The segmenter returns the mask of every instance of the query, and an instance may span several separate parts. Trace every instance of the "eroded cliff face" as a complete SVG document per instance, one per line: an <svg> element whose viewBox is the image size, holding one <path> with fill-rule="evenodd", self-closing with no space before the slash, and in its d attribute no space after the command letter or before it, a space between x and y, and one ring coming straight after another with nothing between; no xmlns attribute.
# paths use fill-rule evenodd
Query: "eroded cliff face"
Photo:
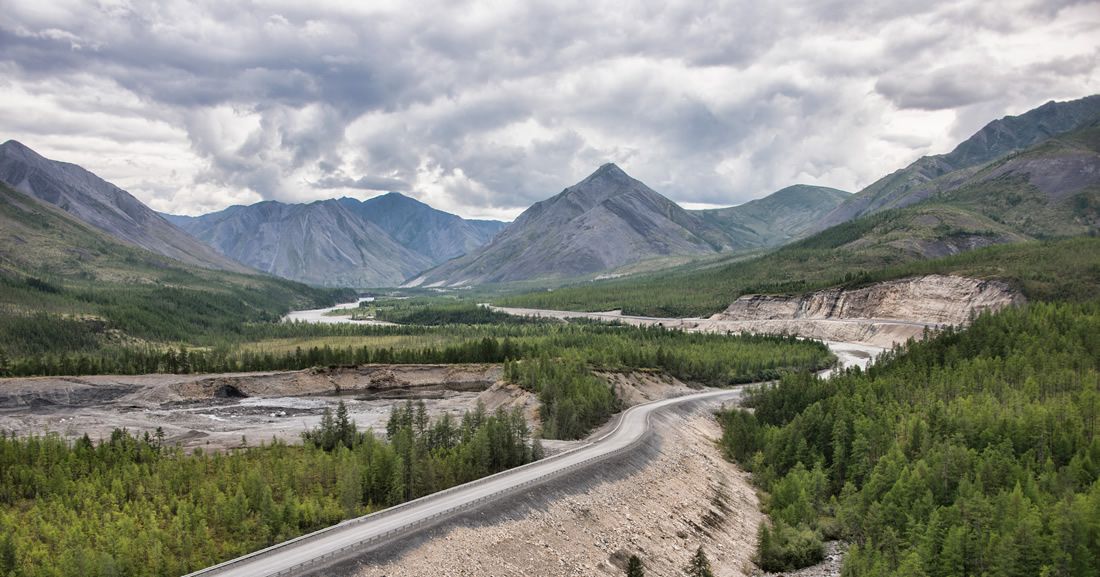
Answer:
<svg viewBox="0 0 1100 577"><path fill-rule="evenodd" d="M988 310L994 310L1022 302L1022 297L1005 283L957 276L929 275L884 282L856 289L828 289L800 296L746 295L738 299L723 312L713 316L712 320L735 321L888 319L931 325L957 325L967 323L972 316Z"/></svg>

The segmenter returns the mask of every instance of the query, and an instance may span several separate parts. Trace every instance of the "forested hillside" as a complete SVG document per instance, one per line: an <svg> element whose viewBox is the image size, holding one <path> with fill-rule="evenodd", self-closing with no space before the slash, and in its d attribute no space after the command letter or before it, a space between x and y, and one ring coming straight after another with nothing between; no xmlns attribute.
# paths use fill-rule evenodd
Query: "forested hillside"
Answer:
<svg viewBox="0 0 1100 577"><path fill-rule="evenodd" d="M327 305L352 296L344 291L323 290L258 274L248 275L198 268L122 243L59 210L0 184L0 357L36 356L49 352L89 353L122 345L200 342L214 335L238 334L246 323L278 320L287 310Z"/></svg>
<svg viewBox="0 0 1100 577"><path fill-rule="evenodd" d="M792 375L750 396L754 412L734 411L721 415L726 453L752 470L755 482L768 491L767 507L775 526L761 529L760 560L765 569L782 569L813 562L820 554L820 538L842 538L852 542L843 573L847 577L882 575L949 577L977 575L1078 577L1100 574L1100 303L1038 303L978 318L968 330L953 330L887 355L865 373L856 370L826 381L806 375Z"/></svg>

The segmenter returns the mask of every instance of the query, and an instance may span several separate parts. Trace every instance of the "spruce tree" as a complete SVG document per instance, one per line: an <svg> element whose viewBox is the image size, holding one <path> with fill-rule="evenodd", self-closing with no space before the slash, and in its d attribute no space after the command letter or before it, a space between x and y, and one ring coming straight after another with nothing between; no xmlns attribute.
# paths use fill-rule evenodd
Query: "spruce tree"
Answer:
<svg viewBox="0 0 1100 577"><path fill-rule="evenodd" d="M689 577L714 577L714 575L709 560L706 556L701 546L700 546L685 569L686 572Z"/></svg>

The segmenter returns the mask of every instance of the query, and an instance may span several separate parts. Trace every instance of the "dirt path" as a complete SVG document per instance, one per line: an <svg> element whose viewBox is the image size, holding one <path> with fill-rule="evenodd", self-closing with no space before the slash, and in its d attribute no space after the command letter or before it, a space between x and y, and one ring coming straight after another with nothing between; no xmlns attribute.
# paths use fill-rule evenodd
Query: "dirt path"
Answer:
<svg viewBox="0 0 1100 577"><path fill-rule="evenodd" d="M711 406L688 415L676 414L662 417L657 427L659 438L644 461L608 466L609 480L579 481L582 487L574 491L558 489L531 509L513 514L506 510L495 512L501 519L479 527L458 523L389 559L359 568L354 574L358 577L464 576L497 577L622 575L629 555L642 557L649 575L678 575L696 548L702 545L720 577L750 575L753 569L750 558L755 547L757 527L762 518L754 489L750 486L747 474L723 459L714 442L721 430L710 414ZM629 472L615 477L611 470L623 467Z"/></svg>

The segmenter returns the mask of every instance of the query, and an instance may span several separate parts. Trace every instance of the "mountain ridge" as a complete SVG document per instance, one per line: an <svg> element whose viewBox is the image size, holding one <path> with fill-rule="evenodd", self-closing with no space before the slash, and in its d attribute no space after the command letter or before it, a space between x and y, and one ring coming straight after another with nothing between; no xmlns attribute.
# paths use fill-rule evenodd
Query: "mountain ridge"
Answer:
<svg viewBox="0 0 1100 577"><path fill-rule="evenodd" d="M715 209L692 211L708 221L721 227L744 248L764 248L780 245L803 237L823 216L850 197L851 193L829 187L795 184L737 206Z"/></svg>
<svg viewBox="0 0 1100 577"><path fill-rule="evenodd" d="M345 207L384 230L399 244L431 259L433 266L467 253L489 242L507 224L499 221L470 220L436 209L425 203L397 192L392 192L361 201L346 197L339 200Z"/></svg>
<svg viewBox="0 0 1100 577"><path fill-rule="evenodd" d="M901 208L922 201L931 195L925 188L928 183L962 170L973 169L1029 148L1053 137L1089 126L1100 118L1100 95L1093 95L1078 99L1061 102L1050 101L1036 108L1014 116L1006 116L992 121L947 153L922 157L905 167L886 175L863 189L825 216L810 231L817 232L838 224L888 208Z"/></svg>
<svg viewBox="0 0 1100 577"><path fill-rule="evenodd" d="M348 286L360 288L396 285L409 276L432 265L431 260L397 243L382 228L352 212L339 199L330 199L301 204L266 201L246 206L239 205L197 217L171 217L187 232L225 255L273 275L320 286Z"/></svg>
<svg viewBox="0 0 1100 577"><path fill-rule="evenodd" d="M256 271L223 256L190 236L126 191L75 164L48 159L18 141L10 140L0 145L0 180L19 192L58 207L81 221L126 243L193 265L214 269L245 273L255 273Z"/></svg>

